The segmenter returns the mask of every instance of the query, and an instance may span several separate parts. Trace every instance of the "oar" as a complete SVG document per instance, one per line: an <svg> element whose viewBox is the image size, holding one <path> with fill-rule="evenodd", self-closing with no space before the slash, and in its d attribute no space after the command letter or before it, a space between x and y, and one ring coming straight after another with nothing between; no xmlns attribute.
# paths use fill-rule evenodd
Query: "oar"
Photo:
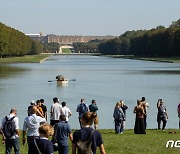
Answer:
<svg viewBox="0 0 180 154"><path fill-rule="evenodd" d="M51 82L56 81L58 80L50 80L47 82Z"/></svg>
<svg viewBox="0 0 180 154"><path fill-rule="evenodd" d="M70 81L76 81L76 79L70 79L72 80L67 80Z"/></svg>

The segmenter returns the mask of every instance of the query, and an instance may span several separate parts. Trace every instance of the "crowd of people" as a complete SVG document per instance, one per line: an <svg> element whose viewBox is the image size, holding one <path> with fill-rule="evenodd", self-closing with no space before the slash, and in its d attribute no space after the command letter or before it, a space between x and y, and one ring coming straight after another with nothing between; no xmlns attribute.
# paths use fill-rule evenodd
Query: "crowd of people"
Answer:
<svg viewBox="0 0 180 154"><path fill-rule="evenodd" d="M141 100L137 100L137 106L134 107L134 111L133 112L136 116L135 115L134 133L137 134L146 134L147 121L147 112L149 107L149 103L146 100L143 96ZM115 132L118 134L123 134L124 129L125 127L126 115L126 111L128 108L124 103L123 99L119 101L121 102L117 102L115 107L114 110L113 115L115 126ZM157 113L157 119L158 127L159 131L160 129L164 130L165 129L168 118L168 115L167 110L164 104L163 99L158 99L157 104L157 108L158 112ZM179 130L180 128L180 102L177 108L177 111L179 119ZM161 121L162 123L162 128L161 125Z"/></svg>
<svg viewBox="0 0 180 154"><path fill-rule="evenodd" d="M78 112L79 116L78 116L80 128L73 133L70 126L68 122L70 117L72 114L70 109L66 106L66 102L59 103L59 99L57 97L53 97L53 103L50 109L50 124L47 123L48 115L47 108L44 103L44 99L37 100L36 102L32 100L27 110L27 116L24 120L23 126L22 141L24 145L27 141L28 147L28 154L38 154L42 153L51 154L56 150L57 150L59 154L68 154L68 140L72 141L72 154L82 154L88 151L91 153L95 154L98 146L101 154L105 154L105 150L101 133L97 130L98 126L98 117L97 115L98 107L95 100L92 100L91 104L87 105L82 97L79 103L76 110ZM17 116L17 109L14 108L10 110L10 114L6 116L2 119L0 130L6 149L6 154L10 154L13 146L15 154L19 154L20 150L19 135L20 137L19 128L19 120ZM137 100L137 104L134 108L133 112L135 115L134 134L146 134L147 121L147 116L149 105L144 96L141 100ZM113 114L115 129L115 133L119 134L123 134L125 126L126 117L126 113L128 106L121 100L116 103ZM158 129L161 129L161 121L162 123L162 129L165 129L168 117L167 110L162 99L158 99L157 106L158 111L157 116ZM178 109L179 125L180 130L180 103L177 108ZM48 140L51 135L52 140Z"/></svg>
<svg viewBox="0 0 180 154"><path fill-rule="evenodd" d="M72 144L72 154L89 152L95 154L98 146L101 154L105 154L105 151L101 134L97 129L98 124L98 120L97 113L98 108L95 100L92 100L92 104L89 105L85 104L84 99L81 99L81 103L77 107L77 112L79 113L79 117L80 129L73 133L70 126L68 122L69 118L72 114L70 110L66 105L66 102L59 103L59 99L57 97L53 97L53 103L50 109L50 124L47 123L47 119L48 115L47 108L44 104L44 99L37 100L36 102L32 100L29 107L27 109L27 116L24 120L23 126L22 141L24 145L27 141L28 147L28 154L53 154L56 150L60 154L68 154L68 137ZM2 135L3 141L5 144L6 149L5 153L10 154L13 147L15 154L20 154L20 146L19 135L20 137L19 128L19 120L17 116L17 109L13 108L10 112L10 114L4 117L1 124L0 131ZM48 140L51 135L52 140ZM94 123L94 129L91 127ZM89 142L86 141L89 140Z"/></svg>

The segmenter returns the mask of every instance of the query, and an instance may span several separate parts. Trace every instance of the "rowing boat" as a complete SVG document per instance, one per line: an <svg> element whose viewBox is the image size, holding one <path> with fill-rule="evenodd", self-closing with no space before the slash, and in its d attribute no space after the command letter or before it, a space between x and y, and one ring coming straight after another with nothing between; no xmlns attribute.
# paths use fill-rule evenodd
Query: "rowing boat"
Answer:
<svg viewBox="0 0 180 154"><path fill-rule="evenodd" d="M67 79L63 79L65 80L57 80L57 85L68 84L69 80Z"/></svg>

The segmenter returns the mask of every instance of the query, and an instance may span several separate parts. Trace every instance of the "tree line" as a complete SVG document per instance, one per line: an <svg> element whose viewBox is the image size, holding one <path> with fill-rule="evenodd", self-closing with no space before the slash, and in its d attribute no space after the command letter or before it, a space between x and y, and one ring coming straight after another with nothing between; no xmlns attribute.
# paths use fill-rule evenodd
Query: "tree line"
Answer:
<svg viewBox="0 0 180 154"><path fill-rule="evenodd" d="M73 43L74 50L75 52L84 53L98 53L99 51L98 52L98 47L101 42L104 42L101 40L95 39L97 40L92 40L86 43L80 42Z"/></svg>
<svg viewBox="0 0 180 154"><path fill-rule="evenodd" d="M23 33L19 31L7 26L4 24L0 22L0 57L7 57L18 56L38 54L42 52L43 47L41 43L37 41L32 40L31 38L27 36Z"/></svg>
<svg viewBox="0 0 180 154"><path fill-rule="evenodd" d="M99 52L103 54L110 55L127 55L129 54L139 56L152 56L157 57L166 56L164 57L173 56L180 56L180 18L179 20L172 22L172 23L167 29L163 26L159 26L153 29L149 30L128 31L123 34L117 38L105 41L99 44L98 49Z"/></svg>

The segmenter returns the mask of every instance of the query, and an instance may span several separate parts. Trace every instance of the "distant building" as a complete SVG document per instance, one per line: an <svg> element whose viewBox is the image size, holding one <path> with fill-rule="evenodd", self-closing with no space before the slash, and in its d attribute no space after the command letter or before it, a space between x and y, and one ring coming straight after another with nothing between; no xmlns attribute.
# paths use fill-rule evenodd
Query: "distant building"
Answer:
<svg viewBox="0 0 180 154"><path fill-rule="evenodd" d="M43 38L42 34L25 34L25 35L30 37L31 39L42 42L42 36Z"/></svg>
<svg viewBox="0 0 180 154"><path fill-rule="evenodd" d="M112 39L117 37L119 36L109 36L111 35L103 36L81 36L73 35L75 36L70 36L66 35L68 36L60 35L62 36L51 34L44 36L43 36L41 32L40 34L25 34L34 40L41 41L39 42L45 43L49 43L53 42L58 43L61 45L72 45L73 43L80 42L84 42L84 43L88 42L92 40L107 40Z"/></svg>
<svg viewBox="0 0 180 154"><path fill-rule="evenodd" d="M77 35L73 36L67 36L51 35L53 34L44 36L43 41L43 42L52 43L50 42L55 42L61 44L67 44L72 45L73 43L80 42L85 42L85 43L90 41L93 40L105 40L112 39L118 36L75 36Z"/></svg>

